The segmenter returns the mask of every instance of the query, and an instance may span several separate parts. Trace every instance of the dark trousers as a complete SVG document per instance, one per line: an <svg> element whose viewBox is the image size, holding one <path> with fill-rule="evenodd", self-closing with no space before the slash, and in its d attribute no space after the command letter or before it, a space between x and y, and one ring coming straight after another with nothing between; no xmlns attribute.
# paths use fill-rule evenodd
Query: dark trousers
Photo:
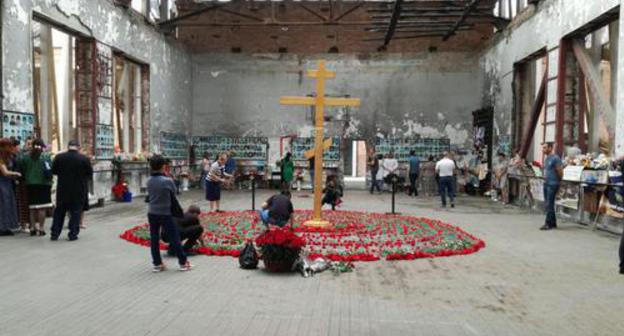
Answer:
<svg viewBox="0 0 624 336"><path fill-rule="evenodd" d="M409 195L411 196L413 194L414 196L418 196L417 183L418 178L418 174L411 174L411 172L409 176L410 180L410 191Z"/></svg>
<svg viewBox="0 0 624 336"><path fill-rule="evenodd" d="M375 188L376 188L378 192L381 192L381 188L377 179L377 175L378 171L376 170L372 171L371 172L371 186L370 191L371 195L373 193Z"/></svg>
<svg viewBox="0 0 624 336"><path fill-rule="evenodd" d="M620 268L620 272L624 272L624 234L623 232L622 236L619 249L619 254L620 262L619 266Z"/></svg>
<svg viewBox="0 0 624 336"><path fill-rule="evenodd" d="M555 209L555 201L559 188L559 184L552 184L544 183L543 189L544 193L545 208L546 216L545 222L546 226L551 227L556 227L557 223Z"/></svg>
<svg viewBox="0 0 624 336"><path fill-rule="evenodd" d="M197 243L203 233L203 227L200 225L193 225L191 226L178 228L179 235L180 237L180 241L186 241L183 245L183 250L186 252L190 251ZM162 240L168 243L170 242L168 235L164 229L161 235ZM175 252L170 243L169 249L172 253L176 253Z"/></svg>
<svg viewBox="0 0 624 336"><path fill-rule="evenodd" d="M180 235L174 221L173 217L169 215L162 215L148 214L148 220L150 228L150 241L151 253L153 261L153 265L157 266L162 264L162 260L160 252L160 246L161 228L163 229L165 234L167 235L170 246L178 257L178 261L180 265L184 265L187 260L186 254L184 252L181 245Z"/></svg>
<svg viewBox="0 0 624 336"><path fill-rule="evenodd" d="M84 205L80 203L75 204L65 203L58 203L54 211L53 216L53 220L51 228L51 238L57 239L60 235L64 225L65 217L68 211L70 215L69 223L68 224L69 228L69 232L68 236L71 240L77 238L80 231L80 220L84 207Z"/></svg>
<svg viewBox="0 0 624 336"><path fill-rule="evenodd" d="M453 176L445 176L439 178L439 192L441 197L442 205L446 206L447 202L446 201L446 196L448 195L451 204L454 204L455 198L454 181L455 181Z"/></svg>

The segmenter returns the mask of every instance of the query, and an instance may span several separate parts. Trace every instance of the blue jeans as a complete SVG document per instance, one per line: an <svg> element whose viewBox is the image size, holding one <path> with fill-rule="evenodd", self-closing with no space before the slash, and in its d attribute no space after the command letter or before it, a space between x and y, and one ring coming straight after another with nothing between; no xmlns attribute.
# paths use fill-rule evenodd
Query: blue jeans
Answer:
<svg viewBox="0 0 624 336"><path fill-rule="evenodd" d="M442 205L446 206L447 203L446 200L447 193L449 198L452 205L454 205L455 197L455 178L452 176L445 176L439 178L439 192L441 197Z"/></svg>
<svg viewBox="0 0 624 336"><path fill-rule="evenodd" d="M148 214L148 218L150 230L150 243L151 253L153 261L153 265L157 266L162 264L162 260L160 252L160 247L161 227L164 231L164 235L168 235L168 240L170 245L178 259L179 264L182 265L186 264L187 258L182 248L180 240L180 235L174 221L173 217L169 215L162 215Z"/></svg>
<svg viewBox="0 0 624 336"><path fill-rule="evenodd" d="M418 196L417 181L418 183L418 174L411 174L411 172L409 176L410 180L410 191L409 195L411 196L413 194L414 196Z"/></svg>
<svg viewBox="0 0 624 336"><path fill-rule="evenodd" d="M289 222L285 221L278 221L270 217L270 213L268 209L264 209L258 211L260 218L265 226L266 226L270 225L268 224L275 225L282 227L284 226Z"/></svg>
<svg viewBox="0 0 624 336"><path fill-rule="evenodd" d="M51 238L55 239L59 237L63 228L64 224L65 216L68 211L70 215L69 223L68 224L69 228L69 232L68 236L71 240L77 238L80 231L80 220L84 207L84 205L80 203L74 204L66 204L60 203L56 205L53 216L53 220L51 228Z"/></svg>
<svg viewBox="0 0 624 336"><path fill-rule="evenodd" d="M559 184L552 184L544 183L543 189L544 193L544 197L546 217L545 224L549 227L556 227L557 225L555 209L555 201L559 188Z"/></svg>
<svg viewBox="0 0 624 336"><path fill-rule="evenodd" d="M377 175L378 171L377 170L373 170L372 172L371 170L371 186L370 191L371 195L373 193L375 188L376 188L378 192L381 192L381 188L377 179Z"/></svg>

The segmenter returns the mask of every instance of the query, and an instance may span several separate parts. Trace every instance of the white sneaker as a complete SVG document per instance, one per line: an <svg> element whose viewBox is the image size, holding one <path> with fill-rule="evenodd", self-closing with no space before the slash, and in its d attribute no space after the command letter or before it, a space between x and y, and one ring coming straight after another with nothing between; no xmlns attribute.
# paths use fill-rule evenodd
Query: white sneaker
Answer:
<svg viewBox="0 0 624 336"><path fill-rule="evenodd" d="M187 261L184 265L179 265L179 267L178 271L183 272L190 271L193 267L193 265L191 263Z"/></svg>
<svg viewBox="0 0 624 336"><path fill-rule="evenodd" d="M153 273L157 273L162 272L166 270L166 268L165 264L160 264L162 265L153 266L152 271Z"/></svg>

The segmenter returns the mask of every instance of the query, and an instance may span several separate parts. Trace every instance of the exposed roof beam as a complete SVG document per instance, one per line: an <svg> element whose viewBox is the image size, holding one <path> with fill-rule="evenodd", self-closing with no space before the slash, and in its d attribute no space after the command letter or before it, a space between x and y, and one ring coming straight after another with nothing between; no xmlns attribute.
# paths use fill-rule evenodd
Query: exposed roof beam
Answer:
<svg viewBox="0 0 624 336"><path fill-rule="evenodd" d="M466 19L470 14L477 6L478 5L480 0L472 0L470 4L467 5L464 12L454 25L447 33L443 38L443 41L445 41L455 34L456 30L464 23Z"/></svg>
<svg viewBox="0 0 624 336"><path fill-rule="evenodd" d="M463 12L464 8L462 7L415 7L411 8L402 8L402 13L409 13L430 12ZM371 9L367 9L367 12L372 13L391 13L393 9L387 8L373 8ZM489 6L487 7L478 7L477 10L491 11L493 8Z"/></svg>
<svg viewBox="0 0 624 336"><path fill-rule="evenodd" d="M388 27L388 29L384 38L384 42L383 47L387 46L391 40L394 34L395 29L400 16L401 10L401 5L403 1L404 0L395 0L393 8L393 10Z"/></svg>
<svg viewBox="0 0 624 336"><path fill-rule="evenodd" d="M251 20L260 22L264 22L264 19L263 19L259 17L247 14L234 11L224 8L218 8L219 11L230 14L232 15L241 17L246 18Z"/></svg>
<svg viewBox="0 0 624 336"><path fill-rule="evenodd" d="M213 5L206 5L201 8L179 16L175 18L165 21L159 23L160 28L161 27L168 27L177 23L202 14L209 11L215 10L221 7L220 3Z"/></svg>
<svg viewBox="0 0 624 336"><path fill-rule="evenodd" d="M397 40L406 39L427 38L432 37L439 37L444 35L443 31L440 33L430 33L420 34L405 36L398 36L393 38ZM369 38L361 40L367 42L380 41L384 40L384 38Z"/></svg>
<svg viewBox="0 0 624 336"><path fill-rule="evenodd" d="M339 21L356 10L363 6L365 3L364 1L360 1L344 12L337 16L334 20L335 21Z"/></svg>
<svg viewBox="0 0 624 336"><path fill-rule="evenodd" d="M299 6L305 10L323 21L330 21L326 17L318 13L301 2L296 2Z"/></svg>

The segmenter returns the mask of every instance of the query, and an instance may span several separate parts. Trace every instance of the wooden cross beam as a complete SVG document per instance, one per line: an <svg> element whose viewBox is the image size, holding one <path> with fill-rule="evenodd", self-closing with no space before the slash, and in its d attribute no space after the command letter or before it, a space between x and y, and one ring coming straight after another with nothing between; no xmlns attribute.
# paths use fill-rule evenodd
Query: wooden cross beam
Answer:
<svg viewBox="0 0 624 336"><path fill-rule="evenodd" d="M310 155L315 156L314 175L314 206L313 219L305 223L307 226L324 227L329 226L329 222L322 220L321 213L322 183L323 161L323 152L325 148L331 146L331 139L324 141L324 106L360 106L360 100L355 98L337 98L325 97L325 79L336 77L336 73L332 71L327 70L325 66L325 61L321 60L318 64L318 70L307 70L307 76L316 79L316 97L308 97L288 96L280 98L280 104L285 105L292 105L315 106L315 146L312 153L306 152L306 158Z"/></svg>

